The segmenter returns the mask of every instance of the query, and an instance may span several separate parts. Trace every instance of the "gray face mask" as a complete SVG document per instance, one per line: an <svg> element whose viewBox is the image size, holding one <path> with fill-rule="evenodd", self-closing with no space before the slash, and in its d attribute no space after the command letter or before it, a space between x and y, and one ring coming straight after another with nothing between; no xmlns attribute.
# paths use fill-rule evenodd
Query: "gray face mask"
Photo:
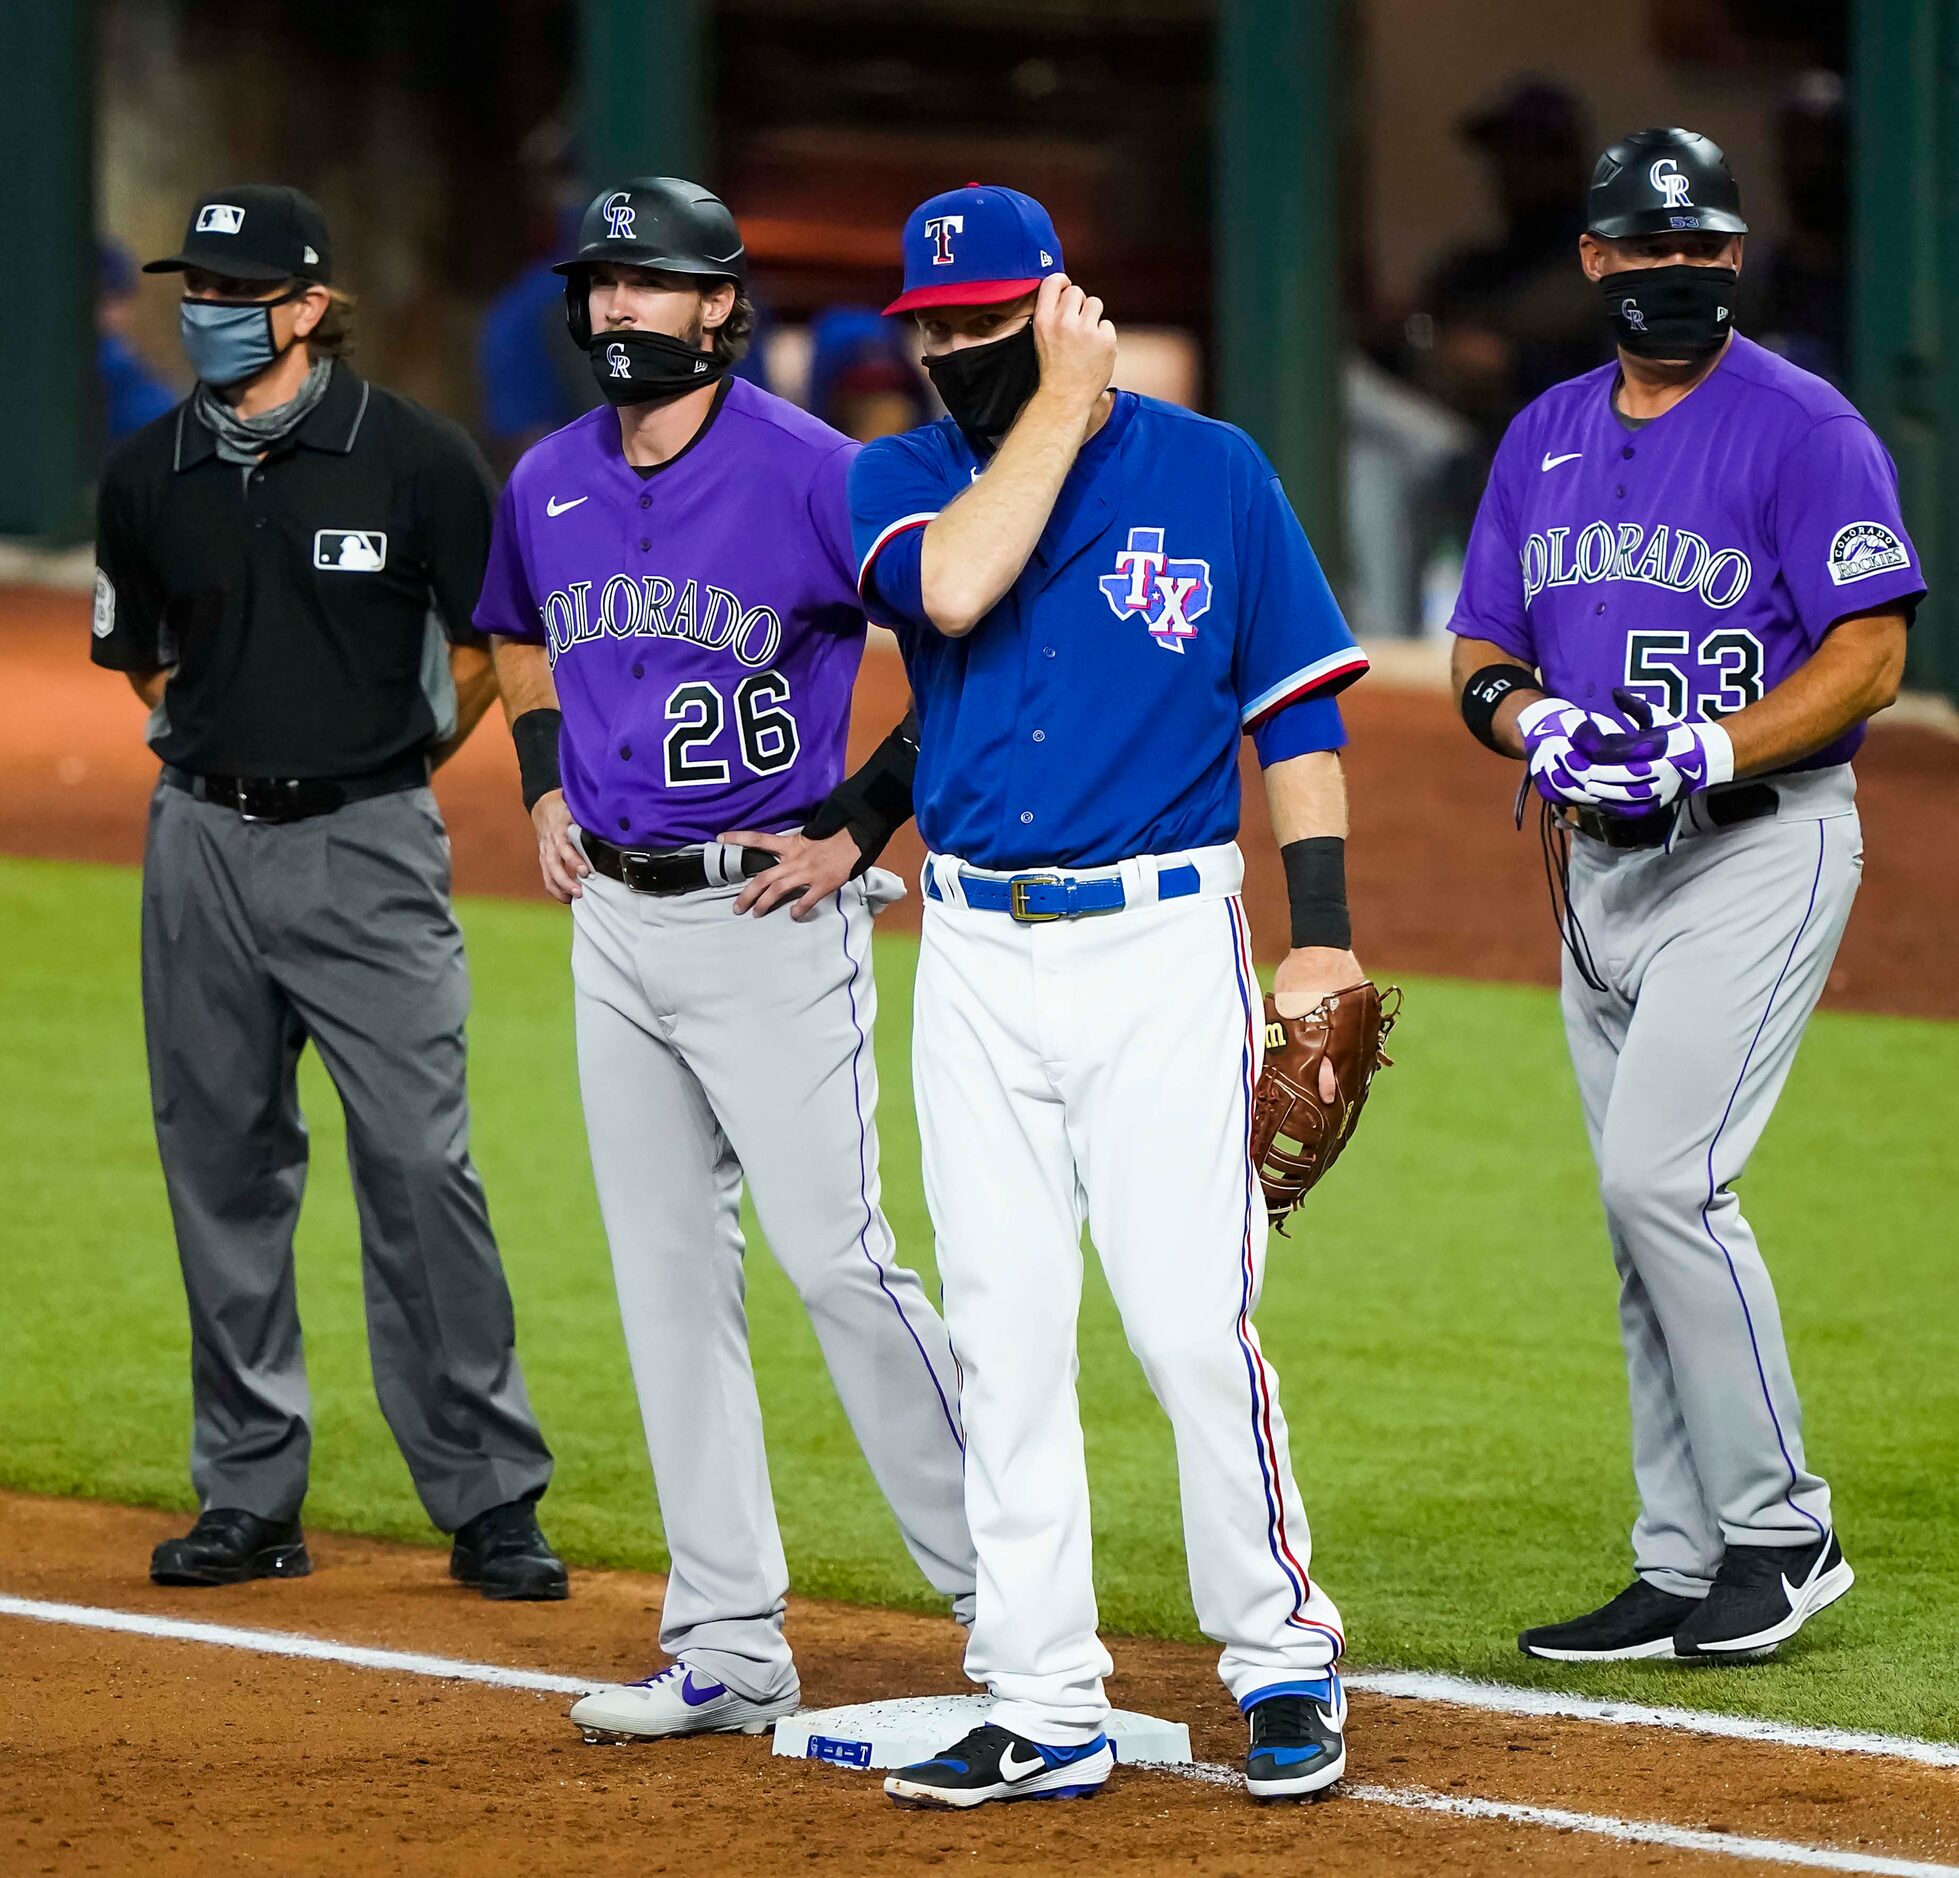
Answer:
<svg viewBox="0 0 1959 1878"><path fill-rule="evenodd" d="M217 387L230 386L252 377L274 363L281 354L274 335L270 308L301 298L306 290L303 285L271 301L244 303L184 299L180 307L180 338L190 365L200 381Z"/></svg>

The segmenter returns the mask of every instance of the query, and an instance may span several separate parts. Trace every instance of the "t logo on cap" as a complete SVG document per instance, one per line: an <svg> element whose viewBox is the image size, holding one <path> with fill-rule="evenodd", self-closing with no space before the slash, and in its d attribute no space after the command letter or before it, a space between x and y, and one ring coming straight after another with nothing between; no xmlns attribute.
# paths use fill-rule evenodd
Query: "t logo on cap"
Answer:
<svg viewBox="0 0 1959 1878"><path fill-rule="evenodd" d="M1033 293L1045 276L1062 270L1061 245L1047 210L1030 195L998 185L972 184L928 198L908 216L902 239L905 274L903 292L883 310L889 315L918 312L934 307L1000 304Z"/></svg>
<svg viewBox="0 0 1959 1878"><path fill-rule="evenodd" d="M957 215L941 215L927 220L924 224L924 232L934 245L932 260L934 266L953 264L954 258L951 242L951 235L964 230L964 217Z"/></svg>
<svg viewBox="0 0 1959 1878"><path fill-rule="evenodd" d="M213 202L203 205L196 218L193 232L235 235L241 232L244 219L244 209L233 205Z"/></svg>

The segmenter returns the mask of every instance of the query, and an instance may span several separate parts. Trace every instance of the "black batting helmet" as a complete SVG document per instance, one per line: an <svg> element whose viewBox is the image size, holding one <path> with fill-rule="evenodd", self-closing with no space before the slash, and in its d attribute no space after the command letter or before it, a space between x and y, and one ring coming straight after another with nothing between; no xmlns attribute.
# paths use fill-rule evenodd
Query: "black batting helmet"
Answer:
<svg viewBox="0 0 1959 1878"><path fill-rule="evenodd" d="M589 346L591 335L587 275L594 264L612 263L743 284L746 273L746 251L732 214L718 197L695 183L675 177L636 178L595 197L582 216L576 255L553 266L565 279L567 325L579 347Z"/></svg>
<svg viewBox="0 0 1959 1878"><path fill-rule="evenodd" d="M1657 128L1637 131L1607 150L1597 161L1588 195L1586 231L1605 239L1693 230L1745 235L1748 227L1739 212L1739 192L1722 150L1705 136L1683 128Z"/></svg>

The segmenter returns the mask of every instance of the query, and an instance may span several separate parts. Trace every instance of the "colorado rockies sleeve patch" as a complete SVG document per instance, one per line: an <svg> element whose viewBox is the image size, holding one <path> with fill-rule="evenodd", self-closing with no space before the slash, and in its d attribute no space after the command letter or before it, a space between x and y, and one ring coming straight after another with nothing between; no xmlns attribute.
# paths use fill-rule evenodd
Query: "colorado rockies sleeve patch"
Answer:
<svg viewBox="0 0 1959 1878"><path fill-rule="evenodd" d="M1846 525L1835 534L1829 551L1828 568L1831 581L1840 586L1886 571L1910 565L1910 553L1893 530L1881 522L1863 521Z"/></svg>

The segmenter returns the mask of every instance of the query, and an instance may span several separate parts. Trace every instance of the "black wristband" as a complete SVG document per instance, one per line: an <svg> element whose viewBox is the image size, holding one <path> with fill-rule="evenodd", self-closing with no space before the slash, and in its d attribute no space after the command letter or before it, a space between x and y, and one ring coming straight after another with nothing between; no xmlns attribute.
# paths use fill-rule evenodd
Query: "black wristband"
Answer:
<svg viewBox="0 0 1959 1878"><path fill-rule="evenodd" d="M1304 946L1348 950L1352 941L1351 919L1346 896L1343 837L1316 837L1290 842L1281 848L1291 914L1291 945L1296 949Z"/></svg>
<svg viewBox="0 0 1959 1878"><path fill-rule="evenodd" d="M905 720L883 741L859 770L843 780L810 816L802 832L812 840L826 839L847 828L859 848L860 861L853 873L860 875L873 865L893 835L913 815L913 781L918 753L916 717L909 712Z"/></svg>
<svg viewBox="0 0 1959 1878"><path fill-rule="evenodd" d="M1539 681L1532 671L1516 663L1494 663L1480 669L1469 678L1461 694L1460 709L1465 723L1477 740L1499 755L1510 756L1497 739L1494 727L1495 712L1507 696L1520 689L1540 690Z"/></svg>
<svg viewBox="0 0 1959 1878"><path fill-rule="evenodd" d="M527 812L545 795L561 788L559 749L562 715L558 709L537 708L520 714L512 723L511 732L519 763L521 788Z"/></svg>

